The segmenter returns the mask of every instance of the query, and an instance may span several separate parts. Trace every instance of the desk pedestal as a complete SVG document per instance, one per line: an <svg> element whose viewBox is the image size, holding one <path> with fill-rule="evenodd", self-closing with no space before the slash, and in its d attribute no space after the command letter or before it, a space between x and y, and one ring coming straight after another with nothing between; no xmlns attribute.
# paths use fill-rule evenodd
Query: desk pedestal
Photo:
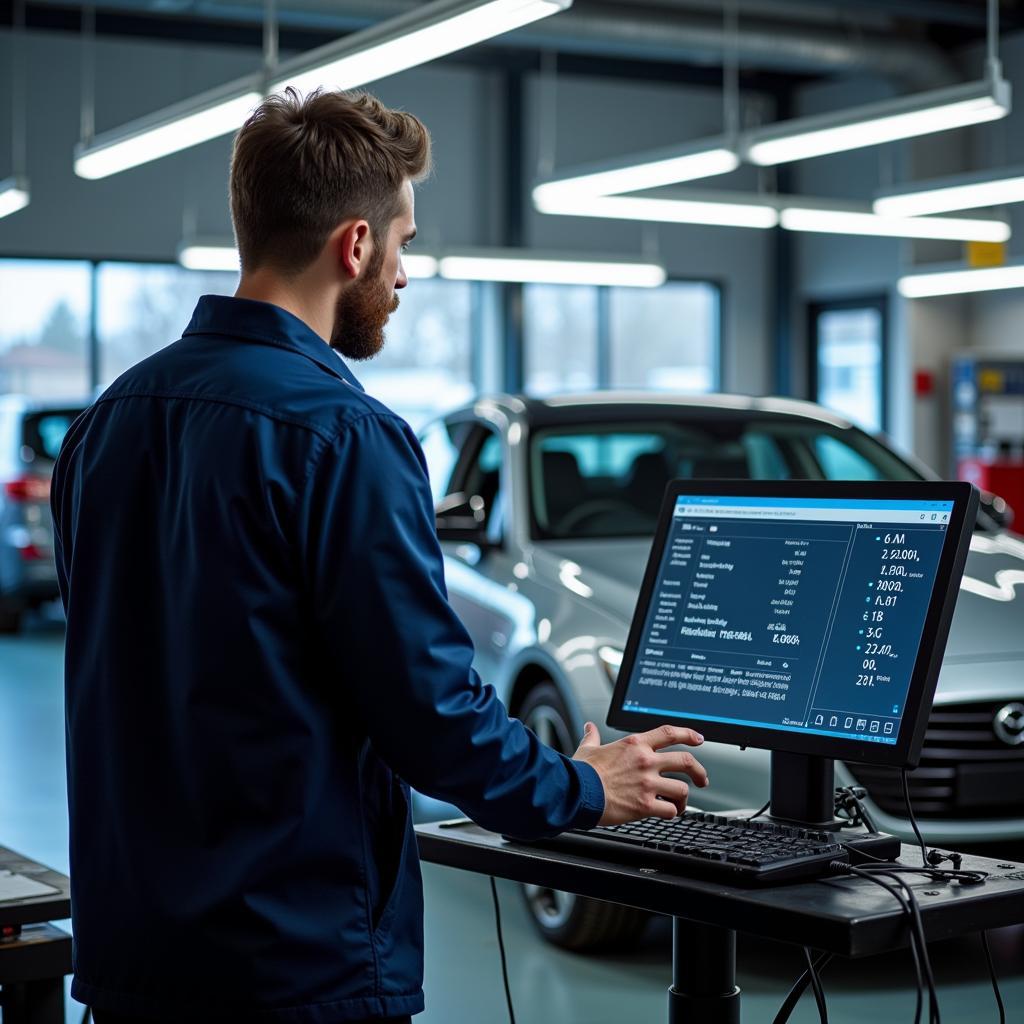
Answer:
<svg viewBox="0 0 1024 1024"><path fill-rule="evenodd" d="M673 962L672 985L668 990L669 1024L740 1024L740 990L736 985L736 931L673 917Z"/></svg>

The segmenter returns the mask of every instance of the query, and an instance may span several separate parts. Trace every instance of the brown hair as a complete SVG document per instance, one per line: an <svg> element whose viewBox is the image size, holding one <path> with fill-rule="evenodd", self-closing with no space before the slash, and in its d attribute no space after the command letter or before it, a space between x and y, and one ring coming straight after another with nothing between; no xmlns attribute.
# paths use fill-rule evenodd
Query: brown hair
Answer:
<svg viewBox="0 0 1024 1024"><path fill-rule="evenodd" d="M368 92L315 91L303 99L290 87L284 93L266 97L235 137L230 174L230 202L233 223L243 271L268 266L290 275L300 272L318 256L331 232L347 218L366 218L376 239L384 238L391 221L399 214L402 182L424 178L431 167L430 137L424 125L412 114L388 108Z"/></svg>

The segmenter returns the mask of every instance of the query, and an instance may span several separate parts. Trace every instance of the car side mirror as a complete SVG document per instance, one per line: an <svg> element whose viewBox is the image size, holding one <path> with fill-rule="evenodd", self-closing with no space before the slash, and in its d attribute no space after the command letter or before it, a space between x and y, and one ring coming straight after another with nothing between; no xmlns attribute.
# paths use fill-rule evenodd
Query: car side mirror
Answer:
<svg viewBox="0 0 1024 1024"><path fill-rule="evenodd" d="M483 498L478 495L467 496L464 492L456 492L445 497L437 505L435 511L435 523L438 540L474 544L481 548L494 547L493 542L486 536L486 506Z"/></svg>
<svg viewBox="0 0 1024 1024"><path fill-rule="evenodd" d="M1004 499L997 495L987 491L981 491L979 504L979 508L998 528L1008 529L1014 521L1014 511Z"/></svg>

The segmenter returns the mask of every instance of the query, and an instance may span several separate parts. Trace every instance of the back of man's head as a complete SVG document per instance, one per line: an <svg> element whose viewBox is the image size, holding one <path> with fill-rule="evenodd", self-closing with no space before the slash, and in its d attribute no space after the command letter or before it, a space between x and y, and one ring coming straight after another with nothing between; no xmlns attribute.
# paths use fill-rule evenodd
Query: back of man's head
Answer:
<svg viewBox="0 0 1024 1024"><path fill-rule="evenodd" d="M388 108L368 93L315 91L303 100L293 89L267 97L246 122L235 138L230 177L230 198L232 217L243 273L266 267L288 277L300 273L317 258L333 229L350 218L366 219L376 239L382 239L401 208L401 190L405 180L417 181L429 173L431 164L430 137L424 125L413 115Z"/></svg>

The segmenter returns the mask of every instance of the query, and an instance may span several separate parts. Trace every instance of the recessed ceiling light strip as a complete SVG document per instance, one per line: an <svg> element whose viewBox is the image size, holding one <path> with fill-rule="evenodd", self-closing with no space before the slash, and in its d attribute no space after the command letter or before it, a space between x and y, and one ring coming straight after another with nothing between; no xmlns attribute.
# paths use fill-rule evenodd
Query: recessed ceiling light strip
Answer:
<svg viewBox="0 0 1024 1024"><path fill-rule="evenodd" d="M875 212L900 216L917 216L1004 205L1024 201L1024 166L966 175L956 175L930 181L916 182L878 196L873 203Z"/></svg>
<svg viewBox="0 0 1024 1024"><path fill-rule="evenodd" d="M993 219L937 217L892 217L879 215L867 209L840 209L811 203L798 205L786 205L781 212L781 226L789 230L808 232L942 240L1004 242L1010 237L1011 229L1005 221Z"/></svg>
<svg viewBox="0 0 1024 1024"><path fill-rule="evenodd" d="M741 193L674 190L664 198L640 196L594 196L586 193L574 194L562 191L544 191L545 185L534 190L534 205L541 212L547 214L670 223L678 223L757 228L765 229L778 225L778 212L774 200Z"/></svg>
<svg viewBox="0 0 1024 1024"><path fill-rule="evenodd" d="M654 263L623 259L605 260L590 255L539 253L514 249L469 249L450 252L440 258L440 276L451 279L523 283L544 283L646 287L659 287L667 277L664 267Z"/></svg>
<svg viewBox="0 0 1024 1024"><path fill-rule="evenodd" d="M1005 79L999 78L953 86L838 112L818 115L781 122L752 131L745 137L743 152L746 159L755 164L768 166L905 139L998 119L1007 115L1011 108L1011 87Z"/></svg>
<svg viewBox="0 0 1024 1024"><path fill-rule="evenodd" d="M1016 288L1024 288L1024 264L1017 263L994 267L974 268L955 267L948 269L925 270L907 274L898 280L898 290L906 298L919 298Z"/></svg>

